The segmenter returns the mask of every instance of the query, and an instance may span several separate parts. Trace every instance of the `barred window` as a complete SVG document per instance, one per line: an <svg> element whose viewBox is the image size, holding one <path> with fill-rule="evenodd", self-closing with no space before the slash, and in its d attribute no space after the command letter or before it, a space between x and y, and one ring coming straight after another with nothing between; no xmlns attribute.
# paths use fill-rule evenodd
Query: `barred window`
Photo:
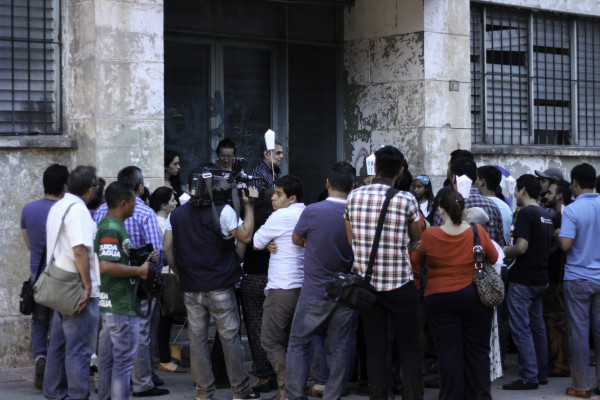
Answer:
<svg viewBox="0 0 600 400"><path fill-rule="evenodd" d="M59 0L0 0L0 134L16 135L39 134L53 134L58 132L60 119L58 111L59 103L60 73L59 12Z"/></svg>
<svg viewBox="0 0 600 400"><path fill-rule="evenodd" d="M600 20L518 10L507 7L471 4L471 98L472 142L476 144L525 145L563 145L600 146L600 58Z"/></svg>

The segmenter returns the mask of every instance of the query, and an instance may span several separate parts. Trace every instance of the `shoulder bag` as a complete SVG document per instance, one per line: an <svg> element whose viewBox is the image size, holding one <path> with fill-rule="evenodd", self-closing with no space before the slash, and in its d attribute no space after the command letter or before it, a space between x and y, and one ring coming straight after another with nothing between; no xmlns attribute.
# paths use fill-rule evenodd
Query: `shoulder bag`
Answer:
<svg viewBox="0 0 600 400"><path fill-rule="evenodd" d="M46 257L46 247L44 247L43 253L42 253L38 267L35 279L32 285L31 277L27 280L23 282L22 289L20 294L19 309L22 314L27 315L31 315L35 307L35 303L33 286L38 280Z"/></svg>
<svg viewBox="0 0 600 400"><path fill-rule="evenodd" d="M336 275L329 284L326 290L328 297L343 304L352 309L363 312L370 312L376 301L376 291L370 283L373 271L375 259L385 218L390 201L399 191L391 186L387 191L385 199L380 214L366 272L364 278L356 273L341 272Z"/></svg>
<svg viewBox="0 0 600 400"><path fill-rule="evenodd" d="M66 315L71 315L76 313L79 301L82 299L84 291L79 272L71 272L63 270L55 265L54 252L64 226L64 221L66 216L71 208L75 203L73 203L67 209L62 218L61 223L51 255L50 260L46 268L40 275L33 288L35 302L46 306Z"/></svg>
<svg viewBox="0 0 600 400"><path fill-rule="evenodd" d="M187 311L185 306L183 293L180 289L179 280L177 275L173 273L166 273L161 275L165 286L162 288L161 301L161 307L162 315L168 317L187 317ZM169 267L169 272L173 271Z"/></svg>
<svg viewBox="0 0 600 400"><path fill-rule="evenodd" d="M488 307L495 307L501 304L505 296L504 284L501 278L496 272L493 267L487 259L483 260L483 251L478 234L477 227L474 223L471 225L474 235L474 244L473 251L475 259L475 272L473 277L473 281L476 287L480 299L483 304Z"/></svg>

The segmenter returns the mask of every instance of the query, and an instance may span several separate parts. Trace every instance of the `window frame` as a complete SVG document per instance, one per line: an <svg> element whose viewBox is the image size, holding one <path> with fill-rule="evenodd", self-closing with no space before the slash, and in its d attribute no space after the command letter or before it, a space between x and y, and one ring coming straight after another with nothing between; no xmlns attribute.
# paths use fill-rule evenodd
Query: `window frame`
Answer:
<svg viewBox="0 0 600 400"><path fill-rule="evenodd" d="M6 130L0 131L0 137L43 136L62 135L62 94L61 90L62 48L61 0L43 0L34 2L29 0L24 4L15 0L3 0L2 9L8 12L1 17L9 20L10 24L4 27L4 34L0 35L0 39L7 44L11 55L7 64L8 77L2 79L10 98L2 100L7 108L5 112L9 117L6 121ZM27 77L19 84L27 86L26 90L20 89L21 94L27 93L27 99L18 99L19 71ZM14 55L19 43L26 49L26 57L21 59L19 64ZM15 18L19 18L19 11L26 11L26 17L20 16L26 21L20 25L15 22ZM39 85L43 88L37 96L32 96L35 90L33 85ZM42 37L36 38L32 32L37 29L42 31ZM36 60L36 55L41 56L38 61L38 71L32 65ZM15 31L19 29L25 30L23 34L15 36ZM33 141L44 148L46 141ZM32 120L34 113L41 117L39 121ZM32 76L35 72L42 75L38 80ZM41 12L42 18L35 15L35 11ZM31 51L34 46L41 46L41 48ZM23 146L25 142L19 141L18 146ZM19 114L27 117L18 119ZM38 104L40 108L35 109L34 104Z"/></svg>
<svg viewBox="0 0 600 400"><path fill-rule="evenodd" d="M471 2L470 33L471 117L471 143L475 148L483 151L491 146L502 148L522 146L545 150L552 149L591 149L600 147L600 132L594 134L593 127L600 125L593 121L591 131L594 136L590 139L590 132L582 133L579 128L580 112L587 106L593 108L599 106L593 101L598 102L593 95L591 104L580 105L578 72L580 57L578 50L578 42L583 40L578 31L578 21L591 22L592 30L599 29L600 19L548 12L536 12L508 6L493 5ZM504 12L512 16L526 17L527 23L527 48L524 63L527 69L527 117L525 134L517 132L518 141L514 141L514 132L501 131L499 136L488 128L490 116L490 94L487 80L494 76L486 68L486 54L490 49L486 44L486 32L487 14L489 10L500 13ZM546 51L555 52L556 48L535 53L533 49L538 48L534 42L539 32L535 31L536 24L557 21L568 24L568 49L560 46L563 51L560 55L568 55L569 59L567 63L553 62L551 72L562 71L561 68L570 69L570 77L557 78L553 77L550 83L553 87L550 100L542 99L542 94L536 91L536 82L549 78L536 74L536 58ZM539 143L542 132L539 128L543 123L541 116L547 121L552 118L552 129L547 129L553 136L554 143ZM569 143L563 144L559 142L556 126L562 126L569 125L569 131L562 130L562 137L568 136ZM595 74L593 84L595 88L600 86L600 74ZM511 90L510 97L502 94L501 101L515 99L515 93ZM554 31L550 32L544 31L543 41L558 33ZM564 87L567 87L566 100L557 100L557 96L564 95ZM600 65L600 49L589 58L598 59ZM584 145L580 143L580 134L587 134ZM539 107L544 102L554 104L549 107ZM555 114L562 109L561 119L557 119ZM547 113L537 113L541 108ZM499 151L503 153L512 153L512 151ZM563 91L557 90L561 84ZM485 152L496 153L487 149ZM549 58L560 58L555 56Z"/></svg>

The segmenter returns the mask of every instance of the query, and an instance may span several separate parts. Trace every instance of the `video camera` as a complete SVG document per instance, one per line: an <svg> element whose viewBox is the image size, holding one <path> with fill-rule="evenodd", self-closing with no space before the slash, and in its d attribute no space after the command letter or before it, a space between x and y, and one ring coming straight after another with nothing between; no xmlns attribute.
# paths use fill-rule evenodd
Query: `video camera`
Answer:
<svg viewBox="0 0 600 400"><path fill-rule="evenodd" d="M233 206L241 197L241 190L244 190L247 195L248 183L253 180L262 180L262 178L251 176L246 174L243 169L247 162L244 158L234 157L232 163L232 171L227 171L217 168L213 168L205 167L203 172L194 174L192 180L190 188L191 204L197 207L208 207L212 205L229 204Z"/></svg>

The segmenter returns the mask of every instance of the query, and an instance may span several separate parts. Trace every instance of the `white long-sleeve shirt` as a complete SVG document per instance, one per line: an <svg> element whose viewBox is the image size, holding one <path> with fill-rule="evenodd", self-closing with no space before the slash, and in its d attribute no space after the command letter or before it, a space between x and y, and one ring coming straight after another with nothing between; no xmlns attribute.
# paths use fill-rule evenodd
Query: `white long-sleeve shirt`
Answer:
<svg viewBox="0 0 600 400"><path fill-rule="evenodd" d="M293 203L290 206L276 210L267 220L263 226L254 234L253 243L257 249L264 249L270 241L274 241L277 246L277 252L270 254L268 276L268 281L265 291L271 289L292 289L302 287L303 277L304 248L294 245L292 241L292 233L301 214L305 207L303 203Z"/></svg>

